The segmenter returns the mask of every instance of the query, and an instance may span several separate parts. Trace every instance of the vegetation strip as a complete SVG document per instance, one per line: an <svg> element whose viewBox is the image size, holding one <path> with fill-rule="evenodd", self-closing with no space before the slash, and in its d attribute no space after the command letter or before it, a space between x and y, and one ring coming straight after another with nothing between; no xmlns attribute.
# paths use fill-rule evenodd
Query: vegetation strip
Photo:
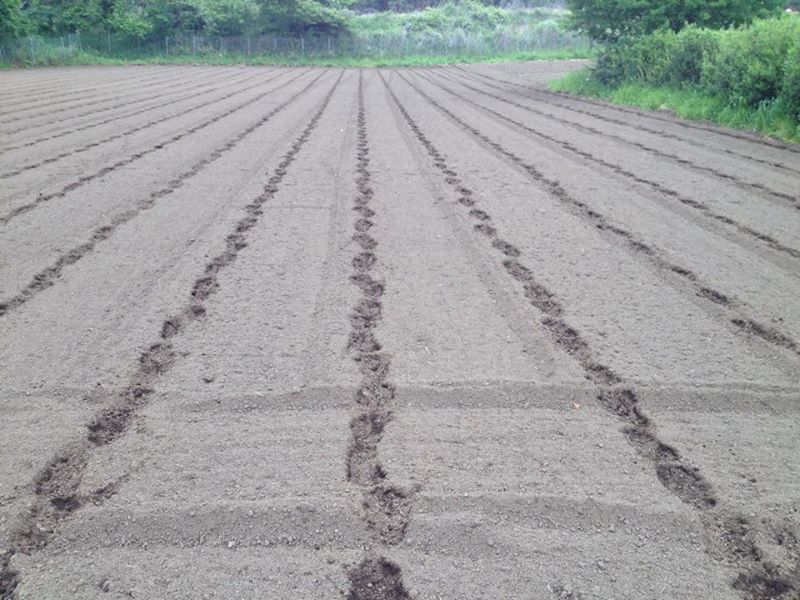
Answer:
<svg viewBox="0 0 800 600"><path fill-rule="evenodd" d="M70 149L34 163L24 165L14 170L0 174L0 179L6 179L39 167L56 162L61 159L85 152L106 143L121 139L161 124L173 119L178 119L233 96L241 94L266 84L281 76L281 72L266 79L249 86L237 89L234 94L228 93L219 98L212 99L193 106L187 107L176 114L161 116L137 125L132 128L95 141L90 142L82 146ZM212 93L219 88L198 94L202 96Z"/></svg>
<svg viewBox="0 0 800 600"><path fill-rule="evenodd" d="M534 271L518 259L521 252L499 234L490 215L479 208L474 191L465 186L458 174L424 133L391 88L387 85L390 95L406 123L462 206L467 209L474 222L474 231L488 239L493 247L503 255L503 266L509 276L521 284L526 297L543 315L541 322L557 346L574 359L583 370L587 378L598 386L597 399L601 407L617 417L623 424L623 434L640 455L651 463L659 480L666 489L697 512L706 532L715 544L740 571L732 585L749 600L772 600L787 596L796 590L796 583L779 573L774 566L767 562L755 541L752 527L743 516L730 513L720 506L711 485L696 468L680 456L679 452L659 439L655 422L642 411L636 390L608 366L595 359L591 348L581 335L562 318L565 310L558 297L536 279Z"/></svg>
<svg viewBox="0 0 800 600"><path fill-rule="evenodd" d="M750 188L758 192L789 202L796 208L800 208L800 200L798 196L774 190L763 184L746 180L735 175L723 172L716 168L703 165L670 152L664 151L649 145L633 140L564 118L560 117L555 114L519 103L452 78L448 76L447 79L477 93L500 101L525 111L544 116L553 121L561 123L580 131L618 141L624 144L638 148L651 154L665 158L681 166L701 172L708 173L715 177L728 180L739 187L746 189Z"/></svg>
<svg viewBox="0 0 800 600"><path fill-rule="evenodd" d="M743 303L734 297L722 293L714 289L691 270L667 259L659 249L643 241L634 233L611 223L608 219L586 203L575 198L566 191L558 180L548 178L535 166L527 162L461 119L410 82L404 76L400 77L431 104L472 135L491 147L495 151L507 159L538 183L543 184L550 195L566 206L579 217L589 222L598 229L622 239L626 245L639 256L644 256L655 266L666 274L679 277L695 290L697 296L708 301L730 313L727 319L741 331L800 356L800 346L789 336L742 313Z"/></svg>
<svg viewBox="0 0 800 600"><path fill-rule="evenodd" d="M741 133L719 126L704 125L696 122L689 122L684 119L664 117L647 110L631 108L568 93L541 90L545 94L570 100L584 102L604 108L615 110L624 113L684 127L688 129L692 129L714 133L723 136L733 138L760 145L776 148L790 152L800 153L800 146L786 143L780 141L758 137L754 134Z"/></svg>
<svg viewBox="0 0 800 600"><path fill-rule="evenodd" d="M618 164L610 162L591 153L581 150L572 144L555 137L544 134L525 124L474 101L462 97L436 82L430 82L447 93L492 115L498 119L511 124L518 128L559 146L592 162L599 164L624 177L647 186L662 195L675 200L691 208L699 211L708 217L764 243L772 249L796 258L800 258L800 250L786 245L769 235L742 224L713 210L705 203L686 196L657 182L639 176Z"/></svg>
<svg viewBox="0 0 800 600"><path fill-rule="evenodd" d="M274 117L307 91L325 74L321 73L301 90L266 114L224 144L216 148L189 169L172 180L164 187L151 193L148 197L139 201L135 207L118 214L106 224L95 229L86 241L61 254L52 265L34 275L31 281L20 293L6 301L0 302L0 317L20 307L37 295L55 284L67 267L76 263L94 250L98 244L108 239L122 226L143 212L154 207L159 200L179 189L189 179L193 177Z"/></svg>
<svg viewBox="0 0 800 600"><path fill-rule="evenodd" d="M230 77L226 77L216 82L205 82L189 89L188 93L166 101L160 102L126 113L114 115L104 119L97 120L52 134L39 137L14 146L8 146L0 148L0 155L15 150L36 145L43 142L58 139L74 133L80 132L95 128L115 121L145 113L181 102L187 99L214 92L229 85L243 83L259 76L253 75L239 79L243 74L238 73ZM199 94L197 90L206 87L210 84L216 84ZM140 104L140 100L126 105Z"/></svg>
<svg viewBox="0 0 800 600"><path fill-rule="evenodd" d="M89 175L85 175L70 183L55 192L38 195L36 199L26 204L19 206L0 218L0 225L5 225L15 218L34 209L40 205L53 199L63 197L68 193L123 166L130 164L143 157L163 149L201 130L242 109L252 105L276 91L285 87L308 72L304 71L290 78L281 84L262 93L255 97L211 118L184 130L159 143L114 162ZM237 92L231 92L231 96Z"/></svg>
<svg viewBox="0 0 800 600"><path fill-rule="evenodd" d="M245 215L225 239L225 250L206 264L203 274L196 279L187 302L181 310L164 320L158 338L139 357L135 371L126 387L118 393L110 406L102 410L87 424L85 437L69 446L50 460L37 476L33 484L34 498L13 533L12 546L0 559L0 600L15 599L19 578L10 563L16 552L31 554L47 546L62 521L87 503L100 504L116 493L116 485L112 483L86 497L79 494L79 486L93 452L99 447L110 444L124 435L133 416L147 405L158 379L172 368L178 357L171 341L191 324L205 316L207 300L219 289L218 275L237 260L239 252L248 245L247 233L254 228L264 213L263 205L275 196L289 168L316 128L342 78L341 74L328 92L310 121L280 161L261 193L245 207Z"/></svg>
<svg viewBox="0 0 800 600"><path fill-rule="evenodd" d="M353 271L349 279L362 292L350 315L351 328L347 347L363 376L354 397L359 412L350 421L351 436L346 461L347 480L362 488L364 518L368 530L380 545L395 545L403 541L410 517L413 490L405 490L391 483L378 457L378 448L385 427L391 421L395 387L389 380L390 356L383 352L376 335L376 329L382 315L382 298L385 292L385 284L374 276L373 271L378 259L375 252L379 242L369 233L374 224L375 213L369 205L374 193L371 183L369 144L364 96L363 73L359 73L356 160L357 165L356 192L352 208L357 215L352 238L361 250L352 259ZM402 600L410 598L403 585L400 568L382 556L369 552L365 558L348 572L350 584L348 600Z"/></svg>
<svg viewBox="0 0 800 600"><path fill-rule="evenodd" d="M800 173L800 169L773 160L760 158L751 154L740 153L725 147L713 147L698 141L662 130L639 124L635 124L628 120L619 119L605 115L599 112L576 107L566 103L554 100L552 94L547 94L535 88L500 79L475 71L471 71L455 66L452 70L467 79L506 92L510 91L519 96L554 106L572 112L617 125L684 143L707 151L724 153L744 160L795 173ZM505 85L498 85L492 82L500 82ZM576 103L583 99L574 99Z"/></svg>

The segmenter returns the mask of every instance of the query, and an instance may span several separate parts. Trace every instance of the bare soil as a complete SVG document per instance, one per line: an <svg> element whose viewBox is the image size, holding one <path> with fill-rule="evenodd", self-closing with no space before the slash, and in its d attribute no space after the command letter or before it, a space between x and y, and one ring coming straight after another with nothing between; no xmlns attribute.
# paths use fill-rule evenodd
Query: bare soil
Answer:
<svg viewBox="0 0 800 600"><path fill-rule="evenodd" d="M263 598L284 599L797 599L800 590L800 148L741 132L548 92L545 82L581 65L555 62L396 70L357 70L176 66L52 69L0 72L0 596L3 600Z"/></svg>

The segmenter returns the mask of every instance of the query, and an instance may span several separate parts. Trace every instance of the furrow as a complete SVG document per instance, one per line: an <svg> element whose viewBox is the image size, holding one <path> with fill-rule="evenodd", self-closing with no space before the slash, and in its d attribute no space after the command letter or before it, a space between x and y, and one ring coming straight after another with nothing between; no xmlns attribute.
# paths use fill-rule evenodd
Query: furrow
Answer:
<svg viewBox="0 0 800 600"><path fill-rule="evenodd" d="M739 132L712 125L706 125L696 122L692 122L676 117L667 117L651 112L609 103L585 97L576 96L566 93L549 91L541 88L537 90L542 94L550 97L561 98L597 106L606 109L666 123L684 128L710 132L722 136L732 138L759 145L766 146L800 154L800 146L762 137L754 133ZM494 78L503 83L511 83L505 80Z"/></svg>
<svg viewBox="0 0 800 600"><path fill-rule="evenodd" d="M552 95L545 93L541 90L513 82L504 80L482 73L470 71L457 66L450 72L455 72L468 79L504 92L510 92L522 97L549 104L568 111L588 116L606 122L630 128L664 138L673 140L709 151L724 153L734 157L795 173L800 173L800 169L795 168L782 163L735 151L728 148L715 147L659 129L653 128L608 116L599 112L577 108L568 104L558 102L553 99ZM491 81L499 82L505 85L496 85Z"/></svg>
<svg viewBox="0 0 800 600"><path fill-rule="evenodd" d="M265 84L281 76L281 73L246 87L238 87L232 92L227 93L221 97L212 99L187 108L177 114L170 114L145 122L130 129L84 145L76 148L71 148L65 151L37 162L24 165L14 170L0 174L0 180L9 178L71 156L85 152L106 143L121 139L161 124L173 119L177 119L234 96L241 94ZM204 96L226 86L220 86L199 95ZM166 103L173 104L178 100ZM198 97L195 94L189 97Z"/></svg>
<svg viewBox="0 0 800 600"><path fill-rule="evenodd" d="M800 358L800 347L790 337L771 326L761 323L755 318L743 313L744 304L736 298L716 290L690 269L666 258L660 249L644 241L633 232L612 223L602 214L585 202L574 197L555 179L549 178L534 165L526 161L460 118L405 79L405 81L437 109L444 113L462 128L511 162L515 166L537 183L543 185L550 195L568 208L571 213L590 223L598 229L621 240L635 255L647 260L665 275L678 278L692 289L698 297L713 305L712 316L720 309L724 310L729 321L745 333L773 345L792 352Z"/></svg>
<svg viewBox="0 0 800 600"><path fill-rule="evenodd" d="M179 189L186 181L195 176L283 110L308 90L323 76L322 72L304 88L282 103L224 144L220 145L186 171L177 176L164 187L151 193L148 197L140 200L134 208L127 210L116 215L106 224L95 229L86 241L61 254L52 265L34 275L31 281L20 293L6 301L0 303L0 317L19 308L40 293L53 286L66 268L76 263L95 250L98 244L108 239L122 226L136 217L142 212L151 209L158 201Z"/></svg>
<svg viewBox="0 0 800 600"><path fill-rule="evenodd" d="M20 99L19 104L25 108L22 108L12 105L10 110L0 111L0 116L26 111L35 110L57 105L62 105L66 102L79 102L83 105L83 100L94 97L95 93L64 100L63 96L70 96L75 92L62 92L60 93L47 96L36 95L37 100L47 100L61 98L51 102L47 102L40 104L31 105L29 102L31 94L26 94L26 97ZM124 85L114 84L110 91L114 91L114 95L105 99L110 99L129 89L144 89L161 84L175 82L174 78L170 78L163 73L158 74L160 75L154 77L131 81ZM89 88L86 92L96 92L101 88ZM182 80L191 80L193 77L187 77ZM47 115L52 111L46 111Z"/></svg>
<svg viewBox="0 0 800 600"><path fill-rule="evenodd" d="M394 545L403 541L410 518L413 490L403 489L391 483L378 457L378 448L385 427L391 421L395 387L389 380L390 356L383 352L375 331L382 314L382 300L386 285L374 275L378 242L370 233L376 214L369 206L375 191L371 188L370 155L364 94L363 73L359 73L356 160L357 164L356 195L352 204L356 216L352 238L359 249L352 260L351 282L359 288L361 295L351 312L348 350L363 376L354 397L358 412L350 421L351 436L346 459L347 480L361 488L363 515L367 528L379 545ZM370 551L362 561L348 572L350 587L347 598L351 600L401 600L409 597L403 585L400 567Z"/></svg>
<svg viewBox="0 0 800 600"><path fill-rule="evenodd" d="M95 77L90 73L84 78L80 77L75 69L63 72L69 73L59 77L50 72L37 82L31 82L26 85L16 85L13 89L14 93L1 98L4 101L13 101L26 98L32 94L37 95L44 92L50 93L57 89L62 93L73 93L81 91L80 87L64 92L62 88L72 85L94 85ZM160 75L178 72L182 71L180 67L175 69L162 67L139 67L138 70L157 70ZM112 87L127 79L126 75L114 78L109 75L109 82L103 87ZM146 80L151 73L138 73L139 81ZM127 69L138 69L132 66Z"/></svg>
<svg viewBox="0 0 800 600"><path fill-rule="evenodd" d="M593 127L562 118L552 113L524 105L504 97L447 77L448 80L453 82L477 93L497 100L528 112L546 117L550 120L560 123L579 131L617 141L671 161L679 165L699 172L708 173L715 177L729 181L735 185L744 189L751 189L763 194L788 202L796 208L800 208L800 201L798 197L775 190L763 184L745 180L737 176L723 172L715 168L702 165L673 153L664 151L640 142L614 134L605 132Z"/></svg>
<svg viewBox="0 0 800 600"><path fill-rule="evenodd" d="M66 96L85 91L99 89L101 86L93 84L91 79L77 79L74 73L60 78L51 73L43 81L31 82L26 85L14 85L12 94L0 97L0 103L24 103L25 99L33 95L43 99ZM160 74L152 73L142 73L136 81L148 81L151 76L163 76L163 70ZM115 86L121 82L119 78L110 78L108 82L101 87L107 88ZM85 85L91 83L91 88L83 88L63 89L71 85Z"/></svg>
<svg viewBox="0 0 800 600"><path fill-rule="evenodd" d="M727 511L720 504L711 485L697 468L692 465L675 449L659 439L655 422L642 411L636 389L595 357L589 343L563 317L566 310L556 295L536 279L535 271L518 258L520 252L498 232L490 215L479 208L475 192L467 187L433 143L429 140L391 88L386 85L399 113L461 205L468 209L473 221L475 234L486 238L494 249L501 254L502 265L506 273L521 286L526 297L542 314L541 323L556 345L580 366L588 380L597 386L596 398L602 408L616 417L623 425L623 434L640 455L653 466L656 477L667 490L695 511L703 525L704 531L716 550L738 569L740 575L730 584L747 600L772 600L792 597L798 586L797 576L781 574L775 566L767 562L754 539L754 529L744 517Z"/></svg>
<svg viewBox="0 0 800 600"><path fill-rule="evenodd" d="M0 218L0 225L5 225L15 218L34 209L40 205L56 198L60 198L91 181L104 176L143 157L163 149L201 130L242 109L252 105L276 91L285 87L309 71L305 71L296 75L274 88L268 90L213 117L172 136L165 140L148 148L130 155L102 168L95 172L81 177L63 187L58 191L40 195L33 201L18 207ZM230 92L231 96L239 92Z"/></svg>
<svg viewBox="0 0 800 600"><path fill-rule="evenodd" d="M154 92L142 95L136 95L133 99L129 96L122 98L118 95L105 98L103 102L116 102L103 107L97 107L92 110L80 111L86 104L80 104L76 106L68 107L64 110L79 110L79 112L70 113L45 121L30 123L1 133L8 135L12 135L20 133L30 134L31 130L46 128L53 126L62 126L65 122L86 117L95 117L114 110L138 105L153 98ZM190 79L188 89L186 81L182 79L174 80L161 88L160 92L174 88L183 88L170 92L170 94L179 94L185 91L197 89L209 83L205 81L198 83L196 78ZM51 111L29 117L32 118L47 117L55 113ZM223 82L228 77L222 77Z"/></svg>
<svg viewBox="0 0 800 600"><path fill-rule="evenodd" d="M63 106L59 108L33 114L23 115L18 117L5 120L5 124L13 123L25 120L29 120L37 118L41 116L48 116L58 114L72 110L76 108L82 108L96 105L115 100L119 95L116 91L114 95L107 96L86 102L80 102L75 105ZM186 81L191 81L196 79L196 75L191 77L183 77L178 80L172 80L167 84L162 80L135 88L139 90L159 85L163 86L161 90L186 85ZM16 133L27 129L30 127L23 127L18 129L4 132L8 134ZM81 114L93 114L95 110L91 110ZM123 104L118 106L125 106Z"/></svg>
<svg viewBox="0 0 800 600"><path fill-rule="evenodd" d="M53 134L40 137L15 146L8 146L0 149L0 156L10 151L32 146L44 142L61 138L67 135L84 131L126 118L134 116L175 104L190 98L196 98L219 90L224 87L241 84L260 76L260 74L252 75L238 79L243 76L240 72L232 76L216 82L219 84L198 94L196 90L207 86L209 82L205 82L192 89L187 93L173 99L144 107L134 111L112 116L99 121L95 121ZM130 104L139 104L138 100Z"/></svg>
<svg viewBox="0 0 800 600"><path fill-rule="evenodd" d="M62 521L88 503L100 504L117 492L107 486L86 497L78 493L81 480L94 450L112 443L124 435L132 418L147 405L159 378L173 367L178 357L172 342L192 323L199 320L205 315L207 301L219 288L218 275L235 262L240 251L248 245L248 235L264 214L263 206L275 196L289 168L308 141L323 115L342 76L341 72L339 77L325 96L320 106L289 150L281 159L261 193L245 207L245 214L225 239L225 250L206 264L203 272L196 280L184 307L163 321L158 337L138 358L136 369L127 386L118 393L107 408L103 409L87 424L84 436L52 458L33 481L34 498L13 532L12 546L0 563L0 599L13 600L20 578L11 565L14 553L31 554L47 546Z"/></svg>
<svg viewBox="0 0 800 600"><path fill-rule="evenodd" d="M520 122L471 100L462 97L430 80L426 79L444 91L477 108L492 115L498 119L558 146L589 161L600 165L621 176L643 185L649 187L663 196L676 201L697 211L711 219L748 236L758 240L774 250L796 258L800 258L800 250L786 245L769 235L754 229L731 218L716 212L703 202L686 196L657 182L639 176L620 165L596 156L591 153L582 150L570 143L540 132ZM412 87L419 88L408 82Z"/></svg>

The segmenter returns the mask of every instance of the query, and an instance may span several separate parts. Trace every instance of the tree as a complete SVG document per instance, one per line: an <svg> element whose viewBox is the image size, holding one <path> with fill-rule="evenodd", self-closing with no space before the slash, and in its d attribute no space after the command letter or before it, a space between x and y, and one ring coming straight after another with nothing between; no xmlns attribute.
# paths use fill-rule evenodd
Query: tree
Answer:
<svg viewBox="0 0 800 600"><path fill-rule="evenodd" d="M353 3L349 0L261 0L261 11L265 31L285 33L294 35L337 34L344 32L347 27L347 20L343 10Z"/></svg>
<svg viewBox="0 0 800 600"><path fill-rule="evenodd" d="M600 41L613 41L627 35L640 35L663 29L677 31L690 24L711 28L721 28L748 23L755 18L777 13L785 4L785 0L568 0L568 5L573 14L572 21L573 27Z"/></svg>
<svg viewBox="0 0 800 600"><path fill-rule="evenodd" d="M0 39L11 39L24 35L26 28L26 24L22 14L20 0L0 0Z"/></svg>
<svg viewBox="0 0 800 600"><path fill-rule="evenodd" d="M153 29L153 25L146 12L146 7L134 0L116 0L112 6L111 13L108 19L109 26L116 31L124 35L137 38L142 38L149 34Z"/></svg>
<svg viewBox="0 0 800 600"><path fill-rule="evenodd" d="M58 35L63 33L96 29L104 27L104 4L99 0L32 0L24 13L34 26L37 33L49 35Z"/></svg>
<svg viewBox="0 0 800 600"><path fill-rule="evenodd" d="M204 24L204 32L212 35L223 36L235 36L250 32L255 29L259 11L258 4L253 0L197 0L196 3L199 8Z"/></svg>

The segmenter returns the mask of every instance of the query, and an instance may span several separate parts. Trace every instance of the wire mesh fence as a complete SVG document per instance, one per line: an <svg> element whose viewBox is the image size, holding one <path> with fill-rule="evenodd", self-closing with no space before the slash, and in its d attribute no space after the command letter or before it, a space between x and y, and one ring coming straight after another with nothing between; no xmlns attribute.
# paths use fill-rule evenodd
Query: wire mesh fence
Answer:
<svg viewBox="0 0 800 600"><path fill-rule="evenodd" d="M234 58L259 57L324 59L349 58L400 58L406 56L494 56L516 52L532 52L546 50L564 50L587 51L590 47L589 39L549 23L542 23L537 26L514 31L500 30L491 33L454 30L445 35L434 33L401 33L330 37L287 37L266 35L226 37L193 35L136 38L110 33L78 33L55 37L30 36L14 40L0 41L0 62L45 64L64 62L82 53L117 59L143 59L160 56L172 57L209 56L214 55Z"/></svg>

